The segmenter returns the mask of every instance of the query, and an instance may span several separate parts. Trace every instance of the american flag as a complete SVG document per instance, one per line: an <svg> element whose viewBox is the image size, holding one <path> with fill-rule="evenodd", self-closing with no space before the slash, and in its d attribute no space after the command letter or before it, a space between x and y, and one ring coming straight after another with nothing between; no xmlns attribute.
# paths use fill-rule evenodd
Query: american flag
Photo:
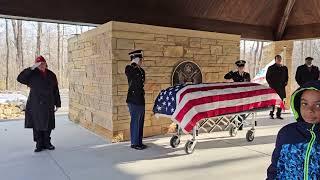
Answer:
<svg viewBox="0 0 320 180"><path fill-rule="evenodd" d="M155 114L159 114L163 116L171 116L175 112L176 106L176 95L180 90L186 86L187 85L178 85L171 87L161 91L157 98L156 97L155 104L153 110L153 111Z"/></svg>
<svg viewBox="0 0 320 180"><path fill-rule="evenodd" d="M230 114L234 114L257 109L266 108L275 105L277 105L283 108L283 103L274 90L266 86L254 83L246 82L233 82L231 83L217 83L189 85L177 85L161 91L155 101L153 111L156 115L170 117L174 122L178 123L185 132L190 132L197 122L203 119Z"/></svg>

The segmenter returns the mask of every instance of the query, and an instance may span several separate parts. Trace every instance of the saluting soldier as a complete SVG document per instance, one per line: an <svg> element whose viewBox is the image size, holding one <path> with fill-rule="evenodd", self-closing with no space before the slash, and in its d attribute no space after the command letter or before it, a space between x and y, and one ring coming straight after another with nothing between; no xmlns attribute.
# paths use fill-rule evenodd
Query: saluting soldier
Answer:
<svg viewBox="0 0 320 180"><path fill-rule="evenodd" d="M131 148L139 150L144 150L147 146L142 143L145 112L145 93L144 89L145 75L145 71L141 68L143 57L143 50L136 50L129 53L131 64L126 66L125 71L128 81L128 92L126 101L128 106L131 118L130 126L131 142Z"/></svg>
<svg viewBox="0 0 320 180"><path fill-rule="evenodd" d="M245 68L246 61L242 60L239 60L235 62L237 69L233 71L231 71L224 76L224 78L228 80L232 79L235 82L249 82L251 81L250 74L244 71L244 66ZM242 123L245 118L245 114L243 114L239 116L238 119L240 121L241 125L239 128L239 130L241 130L243 129L243 125Z"/></svg>
<svg viewBox="0 0 320 180"><path fill-rule="evenodd" d="M237 67L237 69L233 71L231 71L224 76L224 79L230 80L231 79L235 82L249 82L251 81L250 74L244 71L244 66L245 68L246 61L242 60L239 60L235 62L235 63Z"/></svg>

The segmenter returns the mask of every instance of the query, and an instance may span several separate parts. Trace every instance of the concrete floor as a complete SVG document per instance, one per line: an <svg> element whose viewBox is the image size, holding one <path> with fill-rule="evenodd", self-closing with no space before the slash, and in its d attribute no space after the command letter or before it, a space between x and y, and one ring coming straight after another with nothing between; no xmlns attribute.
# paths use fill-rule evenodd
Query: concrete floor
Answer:
<svg viewBox="0 0 320 180"><path fill-rule="evenodd" d="M103 180L165 180L163 179L188 180L200 179L203 180L221 179L228 180L257 180L266 178L266 170L270 163L272 153L277 132L285 124L292 121L292 117L289 114L285 120L270 120L263 116L260 116L259 125L256 132L256 137L254 141L250 143L245 140L245 136L246 130L239 132L237 136L232 138L228 136L228 132L221 132L210 134L202 134L198 137L199 142L194 153L190 155L186 155L184 151L184 144L189 137L183 135L181 145L176 149L172 149L169 144L170 136L163 136L148 138L144 142L150 147L143 151L139 151L131 149L128 142L112 144L106 141L77 125L69 121L66 116L57 116L57 128L53 131L52 138L52 142L56 146L56 150L37 153L33 153L34 145L32 138L32 130L23 128L24 121L14 121L0 122L0 180L7 180Z"/></svg>

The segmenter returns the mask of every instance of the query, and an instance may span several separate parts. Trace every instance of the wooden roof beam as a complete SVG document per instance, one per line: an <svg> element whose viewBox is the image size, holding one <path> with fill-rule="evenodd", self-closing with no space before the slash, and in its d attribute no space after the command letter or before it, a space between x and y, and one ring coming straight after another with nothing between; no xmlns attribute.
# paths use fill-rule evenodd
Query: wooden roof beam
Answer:
<svg viewBox="0 0 320 180"><path fill-rule="evenodd" d="M276 40L281 40L284 32L286 28L287 24L291 11L292 10L296 0L288 0L287 4L285 8L284 13L278 26L276 34Z"/></svg>

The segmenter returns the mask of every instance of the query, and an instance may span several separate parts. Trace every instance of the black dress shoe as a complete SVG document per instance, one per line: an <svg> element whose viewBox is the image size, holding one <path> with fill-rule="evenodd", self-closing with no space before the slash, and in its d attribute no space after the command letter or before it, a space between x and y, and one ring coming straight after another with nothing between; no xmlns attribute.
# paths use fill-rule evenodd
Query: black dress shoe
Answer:
<svg viewBox="0 0 320 180"><path fill-rule="evenodd" d="M129 147L134 148L138 145L136 145L130 144L132 145Z"/></svg>
<svg viewBox="0 0 320 180"><path fill-rule="evenodd" d="M278 116L277 119L284 120L282 119L285 119L280 116Z"/></svg>
<svg viewBox="0 0 320 180"><path fill-rule="evenodd" d="M139 145L144 149L146 149L148 146L144 144Z"/></svg>
<svg viewBox="0 0 320 180"><path fill-rule="evenodd" d="M272 116L270 116L270 119L274 119L274 117Z"/></svg>
<svg viewBox="0 0 320 180"><path fill-rule="evenodd" d="M139 150L143 150L144 148L140 145L136 145L134 148L134 149Z"/></svg>
<svg viewBox="0 0 320 180"><path fill-rule="evenodd" d="M35 147L37 148L33 151L36 152L41 152L43 149L40 147Z"/></svg>
<svg viewBox="0 0 320 180"><path fill-rule="evenodd" d="M43 148L45 149L52 150L56 149L54 148L56 147L51 144L47 145Z"/></svg>

